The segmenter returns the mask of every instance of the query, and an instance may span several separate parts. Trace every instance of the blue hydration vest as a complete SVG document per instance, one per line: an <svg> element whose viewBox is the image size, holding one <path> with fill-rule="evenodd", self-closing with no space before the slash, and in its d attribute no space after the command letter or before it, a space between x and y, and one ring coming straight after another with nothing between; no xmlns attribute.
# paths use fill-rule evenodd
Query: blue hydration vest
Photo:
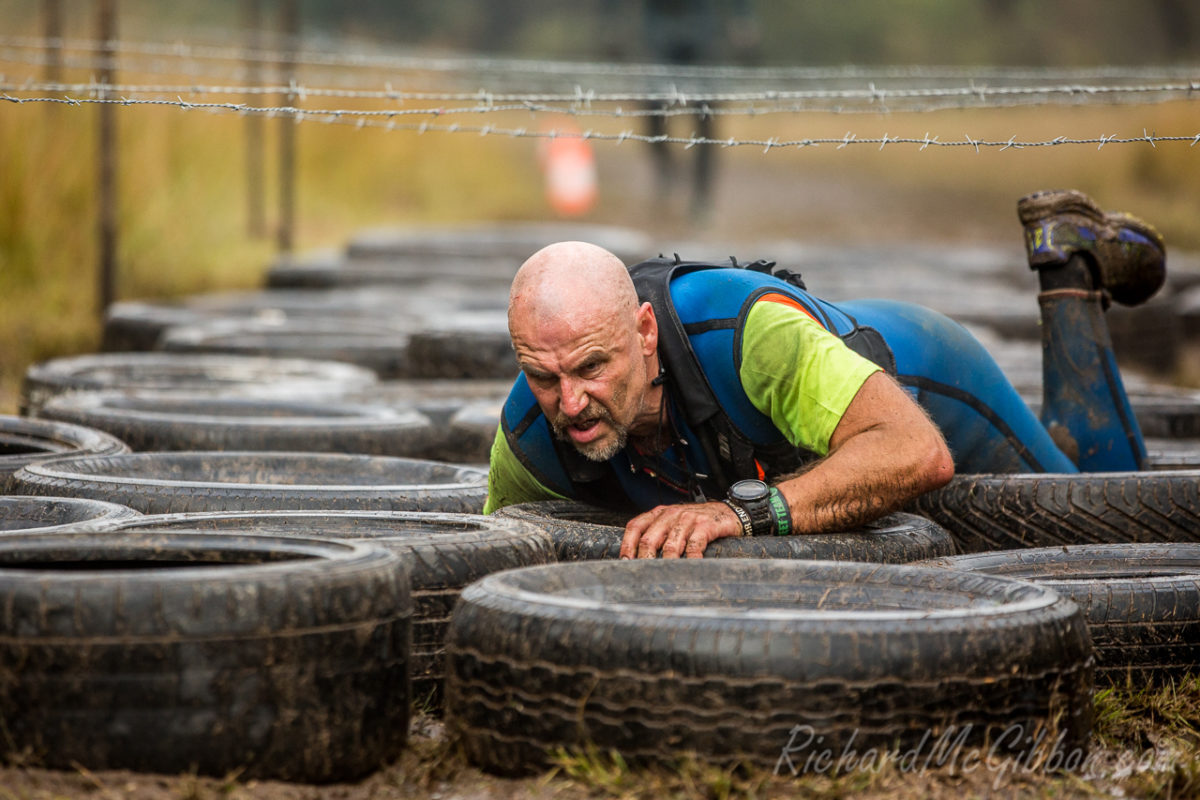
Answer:
<svg viewBox="0 0 1200 800"><path fill-rule="evenodd" d="M760 261L748 265L687 262L659 257L629 267L639 300L650 302L657 318L659 337L658 351L669 402L668 415L675 433L671 446L657 457L641 457L630 447L607 463L592 462L556 438L522 375L518 379L503 410L501 424L511 450L538 481L556 493L601 505L639 509L670 502L721 497L732 482L747 477L773 477L793 471L815 455L788 442L769 417L756 409L744 392L739 376L742 331L751 306L768 292L783 295L795 301L828 330L842 337L849 347L895 374L891 351L877 332L861 325L840 309L807 293L799 276L784 270L772 275L773 262Z"/></svg>

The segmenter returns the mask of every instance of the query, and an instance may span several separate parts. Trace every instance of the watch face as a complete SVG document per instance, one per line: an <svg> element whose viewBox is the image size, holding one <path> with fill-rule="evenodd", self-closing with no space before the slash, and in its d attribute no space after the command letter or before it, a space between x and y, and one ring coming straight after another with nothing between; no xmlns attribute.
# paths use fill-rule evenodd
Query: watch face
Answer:
<svg viewBox="0 0 1200 800"><path fill-rule="evenodd" d="M729 495L731 499L743 502L750 502L767 498L769 494L769 488L763 481L750 479L752 480L743 480L733 483L729 490Z"/></svg>

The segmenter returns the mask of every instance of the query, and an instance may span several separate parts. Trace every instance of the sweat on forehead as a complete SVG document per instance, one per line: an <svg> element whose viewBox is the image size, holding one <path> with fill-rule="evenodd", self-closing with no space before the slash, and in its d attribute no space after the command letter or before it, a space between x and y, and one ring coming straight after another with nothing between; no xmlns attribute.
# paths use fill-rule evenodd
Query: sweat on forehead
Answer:
<svg viewBox="0 0 1200 800"><path fill-rule="evenodd" d="M519 306L539 314L561 312L567 310L601 309L611 311L623 308L637 308L637 296L625 265L616 256L600 247L582 242L559 242L541 249L526 261L515 276L510 293L510 308Z"/></svg>

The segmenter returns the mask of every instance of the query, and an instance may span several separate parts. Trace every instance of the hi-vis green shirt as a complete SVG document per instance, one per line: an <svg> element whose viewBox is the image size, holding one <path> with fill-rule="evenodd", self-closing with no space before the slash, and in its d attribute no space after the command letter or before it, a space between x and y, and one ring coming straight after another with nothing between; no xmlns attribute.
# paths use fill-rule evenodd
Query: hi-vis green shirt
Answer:
<svg viewBox="0 0 1200 800"><path fill-rule="evenodd" d="M789 298L773 293L765 295L748 312L743 332L739 378L750 402L769 418L790 443L822 456L828 453L830 440L841 418L866 379L881 368L849 349L837 335L828 331ZM522 465L500 429L491 448L488 497L483 513L491 513L505 505L542 500L565 498L545 487Z"/></svg>

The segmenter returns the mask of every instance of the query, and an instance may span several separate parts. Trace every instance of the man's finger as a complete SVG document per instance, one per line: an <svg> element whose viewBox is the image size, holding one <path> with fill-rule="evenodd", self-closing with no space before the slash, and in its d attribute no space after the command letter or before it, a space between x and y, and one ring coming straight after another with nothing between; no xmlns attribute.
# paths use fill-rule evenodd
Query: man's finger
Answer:
<svg viewBox="0 0 1200 800"><path fill-rule="evenodd" d="M688 541L688 528L680 525L678 520L676 520L667 537L662 547L662 558L679 558L682 554Z"/></svg>
<svg viewBox="0 0 1200 800"><path fill-rule="evenodd" d="M657 508L638 515L633 518L627 523L622 540L619 556L624 559L631 559L637 556L640 541L647 529L653 521L658 510Z"/></svg>
<svg viewBox="0 0 1200 800"><path fill-rule="evenodd" d="M698 529L688 536L685 554L687 558L703 558L707 545L711 541L707 535Z"/></svg>
<svg viewBox="0 0 1200 800"><path fill-rule="evenodd" d="M637 547L637 558L654 558L664 543L667 534L656 521L642 536Z"/></svg>

